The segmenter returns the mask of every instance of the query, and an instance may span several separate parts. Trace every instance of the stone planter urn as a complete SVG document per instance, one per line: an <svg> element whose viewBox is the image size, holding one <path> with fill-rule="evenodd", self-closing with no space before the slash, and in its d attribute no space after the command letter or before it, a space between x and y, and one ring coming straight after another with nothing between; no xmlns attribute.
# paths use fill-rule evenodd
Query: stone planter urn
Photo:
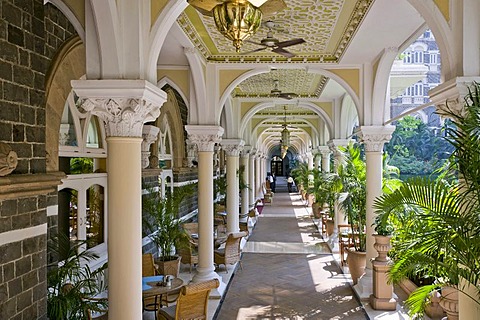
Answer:
<svg viewBox="0 0 480 320"><path fill-rule="evenodd" d="M352 277L353 283L354 285L357 284L359 278L365 273L366 261L366 252L359 252L352 248L347 249L348 252L347 257L347 262L351 277Z"/></svg>
<svg viewBox="0 0 480 320"><path fill-rule="evenodd" d="M312 214L314 218L319 219L321 216L320 212L321 208L319 203L316 202L312 204Z"/></svg>
<svg viewBox="0 0 480 320"><path fill-rule="evenodd" d="M328 236L331 236L334 232L334 220L332 219L327 219L326 224L326 232Z"/></svg>
<svg viewBox="0 0 480 320"><path fill-rule="evenodd" d="M160 275L172 275L176 277L180 276L179 275L181 258L179 255L175 260L163 261L157 259L156 258L155 263L158 267L158 271Z"/></svg>
<svg viewBox="0 0 480 320"><path fill-rule="evenodd" d="M439 303L443 310L446 312L448 320L458 320L459 318L458 294L458 291L455 287L446 286L441 288L441 297Z"/></svg>
<svg viewBox="0 0 480 320"><path fill-rule="evenodd" d="M377 249L378 255L375 259L377 261L383 262L387 262L388 260L387 254L391 248L391 240L392 236L386 236L382 235L374 234L375 240L374 247L376 251Z"/></svg>

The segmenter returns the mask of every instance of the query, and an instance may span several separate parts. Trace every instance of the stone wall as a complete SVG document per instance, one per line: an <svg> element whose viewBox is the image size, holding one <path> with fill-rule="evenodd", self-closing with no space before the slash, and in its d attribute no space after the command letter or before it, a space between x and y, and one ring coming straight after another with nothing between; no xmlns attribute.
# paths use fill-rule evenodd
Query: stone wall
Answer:
<svg viewBox="0 0 480 320"><path fill-rule="evenodd" d="M47 206L56 204L55 185L46 173L45 136L45 77L55 53L66 40L75 34L74 29L65 17L52 5L43 5L43 0L2 0L0 7L0 141L10 145L18 156L18 165L12 174L6 177L0 177L0 232L3 236L0 245L0 319L46 319L46 299L47 285L46 280L47 248ZM49 181L49 188L40 186L42 180ZM56 219L48 219L54 224ZM15 192L10 189L17 188Z"/></svg>

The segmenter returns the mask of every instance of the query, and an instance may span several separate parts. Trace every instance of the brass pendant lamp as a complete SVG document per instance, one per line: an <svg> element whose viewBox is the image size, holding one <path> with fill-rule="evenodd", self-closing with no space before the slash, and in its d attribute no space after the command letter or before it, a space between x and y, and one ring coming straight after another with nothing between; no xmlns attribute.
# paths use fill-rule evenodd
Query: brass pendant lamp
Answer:
<svg viewBox="0 0 480 320"><path fill-rule="evenodd" d="M188 0L189 4L196 8L201 13L208 16L213 16L217 30L228 39L232 40L237 52L239 52L243 42L257 31L261 24L262 16L271 16L286 8L284 0Z"/></svg>

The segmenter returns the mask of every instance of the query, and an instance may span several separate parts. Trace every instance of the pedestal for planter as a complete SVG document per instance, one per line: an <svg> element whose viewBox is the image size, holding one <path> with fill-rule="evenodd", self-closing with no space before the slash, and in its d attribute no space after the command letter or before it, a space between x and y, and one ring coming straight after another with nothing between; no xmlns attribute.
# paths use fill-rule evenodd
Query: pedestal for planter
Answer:
<svg viewBox="0 0 480 320"><path fill-rule="evenodd" d="M441 292L441 297L439 303L443 310L446 312L448 320L459 320L458 295L458 290L453 287L445 286L447 287L442 287Z"/></svg>
<svg viewBox="0 0 480 320"><path fill-rule="evenodd" d="M373 309L378 310L396 310L397 301L393 296L393 285L387 283L387 273L390 268L390 260L387 256L388 251L391 249L390 241L392 236L384 236L374 235L376 240L374 247L378 251L378 256L372 261L373 275L373 293L370 297L370 303Z"/></svg>

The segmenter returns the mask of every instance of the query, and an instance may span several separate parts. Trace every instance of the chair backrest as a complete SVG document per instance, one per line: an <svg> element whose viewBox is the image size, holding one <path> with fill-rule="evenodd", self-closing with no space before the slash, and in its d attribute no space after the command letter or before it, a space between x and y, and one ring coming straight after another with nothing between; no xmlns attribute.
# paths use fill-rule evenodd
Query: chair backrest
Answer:
<svg viewBox="0 0 480 320"><path fill-rule="evenodd" d="M241 239L247 235L247 233L245 232L239 232L235 233L230 233L227 238L225 245L224 254L225 252L225 264L232 264L240 260L240 253L241 255L240 245Z"/></svg>
<svg viewBox="0 0 480 320"><path fill-rule="evenodd" d="M142 255L142 275L143 277L148 276L152 276L156 275L156 271L155 268L153 255L151 253L147 253Z"/></svg>
<svg viewBox="0 0 480 320"><path fill-rule="evenodd" d="M182 228L190 235L194 234L198 234L198 223L196 222L191 222L189 223L184 223L182 224Z"/></svg>
<svg viewBox="0 0 480 320"><path fill-rule="evenodd" d="M208 298L211 290L219 286L219 279L213 279L203 282L190 284L182 287L176 305L176 310L175 319L207 319Z"/></svg>

